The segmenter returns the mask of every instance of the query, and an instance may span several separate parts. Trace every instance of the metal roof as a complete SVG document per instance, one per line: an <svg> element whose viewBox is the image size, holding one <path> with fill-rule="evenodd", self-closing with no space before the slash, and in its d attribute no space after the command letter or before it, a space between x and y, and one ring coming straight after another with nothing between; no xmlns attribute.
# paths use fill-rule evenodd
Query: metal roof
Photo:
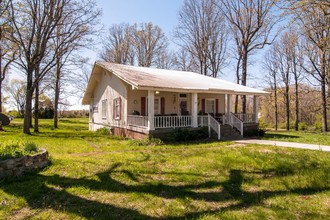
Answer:
<svg viewBox="0 0 330 220"><path fill-rule="evenodd" d="M145 67L138 67L99 61L95 63L82 103L85 104L89 104L90 98L91 95L97 85L94 78L99 74L101 69L111 72L125 82L131 85L135 89L152 89L164 91L172 91L203 92L212 93L256 95L263 95L268 94L267 92L244 86L223 80L207 76L192 72L171 70L160 69Z"/></svg>

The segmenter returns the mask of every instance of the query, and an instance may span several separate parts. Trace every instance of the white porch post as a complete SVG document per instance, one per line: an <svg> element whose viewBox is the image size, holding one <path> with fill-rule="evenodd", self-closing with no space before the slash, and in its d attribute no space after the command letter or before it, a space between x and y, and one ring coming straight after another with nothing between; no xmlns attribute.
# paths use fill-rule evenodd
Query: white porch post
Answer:
<svg viewBox="0 0 330 220"><path fill-rule="evenodd" d="M197 111L198 107L197 109L198 101L198 97L197 93L192 93L192 103L191 101L192 105L192 127L198 127L198 111L197 113L198 109Z"/></svg>
<svg viewBox="0 0 330 220"><path fill-rule="evenodd" d="M232 107L232 95L231 94L227 94L227 114L231 113Z"/></svg>
<svg viewBox="0 0 330 220"><path fill-rule="evenodd" d="M148 90L148 130L154 130L154 91L152 90Z"/></svg>
<svg viewBox="0 0 330 220"><path fill-rule="evenodd" d="M254 118L254 122L258 123L258 106L259 108L258 103L258 96L254 95L253 100L253 110Z"/></svg>

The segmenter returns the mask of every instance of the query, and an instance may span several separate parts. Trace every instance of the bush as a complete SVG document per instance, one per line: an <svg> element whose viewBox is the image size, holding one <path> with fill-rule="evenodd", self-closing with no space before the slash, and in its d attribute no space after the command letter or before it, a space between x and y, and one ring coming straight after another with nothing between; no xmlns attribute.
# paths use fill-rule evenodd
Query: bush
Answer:
<svg viewBox="0 0 330 220"><path fill-rule="evenodd" d="M101 128L100 128L96 130L96 134L99 135L110 135L111 133L110 129L105 127Z"/></svg>
<svg viewBox="0 0 330 220"><path fill-rule="evenodd" d="M10 140L0 144L0 160L12 159L17 158L35 153L38 151L37 145L35 143L31 142L25 142L14 140Z"/></svg>
<svg viewBox="0 0 330 220"><path fill-rule="evenodd" d="M191 141L200 140L208 138L208 129L207 127L203 127L203 128L197 130L193 130L177 128L174 132L169 134L165 139L167 140L165 141L176 142L186 142Z"/></svg>
<svg viewBox="0 0 330 220"><path fill-rule="evenodd" d="M308 127L306 123L307 122L299 122L298 127L298 129L303 131L307 130L307 126Z"/></svg>
<svg viewBox="0 0 330 220"><path fill-rule="evenodd" d="M318 121L317 120L314 124L315 131L316 130L322 130L322 122Z"/></svg>

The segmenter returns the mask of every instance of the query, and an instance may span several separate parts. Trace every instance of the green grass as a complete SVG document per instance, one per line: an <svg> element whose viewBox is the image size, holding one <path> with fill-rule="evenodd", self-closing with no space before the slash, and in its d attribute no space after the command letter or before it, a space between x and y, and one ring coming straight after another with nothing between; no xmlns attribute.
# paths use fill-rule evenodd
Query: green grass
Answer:
<svg viewBox="0 0 330 220"><path fill-rule="evenodd" d="M276 131L278 132L272 131L267 131L265 136L261 139L270 140L275 140L293 142L305 143L322 145L326 145L330 146L330 132L320 133L322 132L310 131Z"/></svg>
<svg viewBox="0 0 330 220"><path fill-rule="evenodd" d="M27 136L21 134L22 122L15 119L15 123L0 133L0 142L10 139L19 139L33 142L49 151L52 163L49 167L43 170L20 177L7 178L0 181L0 219L330 219L330 154L317 151L248 145L240 145L230 142L221 142L152 146L142 146L132 145L130 141L87 131L87 119L68 119L60 121L60 129L51 130L51 121L45 120L41 121L41 133Z"/></svg>

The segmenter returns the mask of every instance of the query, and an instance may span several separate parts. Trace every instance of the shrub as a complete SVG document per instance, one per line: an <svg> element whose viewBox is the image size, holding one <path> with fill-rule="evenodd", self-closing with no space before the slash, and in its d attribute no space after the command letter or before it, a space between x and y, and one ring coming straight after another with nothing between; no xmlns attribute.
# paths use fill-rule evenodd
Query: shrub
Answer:
<svg viewBox="0 0 330 220"><path fill-rule="evenodd" d="M177 128L174 132L169 134L165 139L167 140L165 141L176 142L183 142L199 140L208 138L208 128L206 127L204 127L197 130L193 130Z"/></svg>
<svg viewBox="0 0 330 220"><path fill-rule="evenodd" d="M110 129L105 127L101 128L100 128L96 130L96 134L99 135L110 135L111 133Z"/></svg>
<svg viewBox="0 0 330 220"><path fill-rule="evenodd" d="M299 122L298 127L298 129L303 131L307 130L307 126L308 127L306 123L307 122Z"/></svg>
<svg viewBox="0 0 330 220"><path fill-rule="evenodd" d="M14 140L10 140L0 144L0 160L12 159L17 158L35 153L38 151L37 145L35 143L31 142L25 142Z"/></svg>

